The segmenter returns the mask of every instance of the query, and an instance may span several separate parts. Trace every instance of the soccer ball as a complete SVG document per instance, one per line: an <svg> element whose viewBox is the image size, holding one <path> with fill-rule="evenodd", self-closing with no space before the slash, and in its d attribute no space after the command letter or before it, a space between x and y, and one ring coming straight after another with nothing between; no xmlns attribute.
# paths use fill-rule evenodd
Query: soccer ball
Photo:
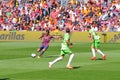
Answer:
<svg viewBox="0 0 120 80"><path fill-rule="evenodd" d="M36 56L35 52L34 54L33 52L31 55L32 58L35 58Z"/></svg>

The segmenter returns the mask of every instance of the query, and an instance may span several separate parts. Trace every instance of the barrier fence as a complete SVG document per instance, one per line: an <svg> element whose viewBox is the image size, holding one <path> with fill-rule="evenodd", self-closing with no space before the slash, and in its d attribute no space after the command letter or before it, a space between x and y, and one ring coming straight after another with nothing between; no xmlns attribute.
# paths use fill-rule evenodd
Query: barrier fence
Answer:
<svg viewBox="0 0 120 80"><path fill-rule="evenodd" d="M38 30L38 32L24 31L18 31L14 32L10 31L0 31L0 41L40 41L39 36L41 36L43 32L39 32ZM101 38L101 42L112 43L120 43L120 32L109 32L105 33L99 32L97 33L99 34ZM71 42L91 42L91 41L88 37L88 32L72 32L71 35ZM51 35L58 36L63 36L64 32L51 32ZM56 39L58 40L53 40L56 41L61 41L61 39Z"/></svg>

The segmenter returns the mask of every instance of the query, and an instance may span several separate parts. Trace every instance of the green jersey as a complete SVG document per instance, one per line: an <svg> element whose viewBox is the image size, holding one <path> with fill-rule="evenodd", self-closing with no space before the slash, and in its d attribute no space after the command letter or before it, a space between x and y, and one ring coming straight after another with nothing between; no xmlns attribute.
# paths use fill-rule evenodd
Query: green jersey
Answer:
<svg viewBox="0 0 120 80"><path fill-rule="evenodd" d="M100 42L100 37L94 30L90 29L89 32L89 34L93 35L91 36L95 42Z"/></svg>
<svg viewBox="0 0 120 80"><path fill-rule="evenodd" d="M66 41L70 41L70 37L69 33L65 33L64 38L62 44L62 50L68 49L68 43L67 45Z"/></svg>
<svg viewBox="0 0 120 80"><path fill-rule="evenodd" d="M61 55L64 55L72 53L72 52L69 47L67 43L66 42L66 41L70 41L70 37L69 33L65 33L63 41L61 45Z"/></svg>

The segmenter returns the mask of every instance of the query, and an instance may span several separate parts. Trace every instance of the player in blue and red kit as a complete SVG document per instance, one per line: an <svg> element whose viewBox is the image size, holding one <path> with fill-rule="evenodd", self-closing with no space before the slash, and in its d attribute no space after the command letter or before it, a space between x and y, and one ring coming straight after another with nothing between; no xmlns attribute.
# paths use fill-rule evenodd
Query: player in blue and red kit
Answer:
<svg viewBox="0 0 120 80"><path fill-rule="evenodd" d="M46 30L46 31L43 35L38 38L40 39L41 38L42 39L42 43L40 47L38 47L37 51L41 53L38 55L38 58L42 57L42 56L47 49L49 48L49 44L52 38L56 38L54 39L58 38L62 38L60 37L58 37L50 35L50 31L48 30Z"/></svg>

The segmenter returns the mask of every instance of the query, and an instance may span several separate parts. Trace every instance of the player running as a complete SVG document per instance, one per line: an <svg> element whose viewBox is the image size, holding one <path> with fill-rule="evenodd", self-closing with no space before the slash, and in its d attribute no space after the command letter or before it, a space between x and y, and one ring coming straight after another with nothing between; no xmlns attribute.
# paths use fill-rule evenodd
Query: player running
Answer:
<svg viewBox="0 0 120 80"><path fill-rule="evenodd" d="M39 53L38 58L42 57L42 56L44 53L49 47L50 40L53 38L61 38L59 37L51 36L49 30L46 30L46 31L43 35L38 38L40 39L41 37L42 41L42 42L41 46L36 50L39 52L40 52L40 55Z"/></svg>
<svg viewBox="0 0 120 80"><path fill-rule="evenodd" d="M70 69L74 68L70 65L72 60L74 56L75 55L71 52L70 48L72 47L72 43L70 43L70 31L67 27L66 32L64 35L64 38L62 43L61 46L61 50L60 57L57 58L51 62L49 62L49 68L52 68L52 65L59 61L63 59L66 54L69 54L70 55L67 66L65 67L69 69Z"/></svg>
<svg viewBox="0 0 120 80"><path fill-rule="evenodd" d="M104 54L103 53L99 48L100 44L100 37L92 28L91 30L91 26L87 26L87 30L89 33L89 38L93 41L91 47L92 52L93 56L92 56L91 60L95 60L96 58L96 56L95 51L96 51L100 54L102 55L102 59L105 60L106 59L106 55Z"/></svg>

